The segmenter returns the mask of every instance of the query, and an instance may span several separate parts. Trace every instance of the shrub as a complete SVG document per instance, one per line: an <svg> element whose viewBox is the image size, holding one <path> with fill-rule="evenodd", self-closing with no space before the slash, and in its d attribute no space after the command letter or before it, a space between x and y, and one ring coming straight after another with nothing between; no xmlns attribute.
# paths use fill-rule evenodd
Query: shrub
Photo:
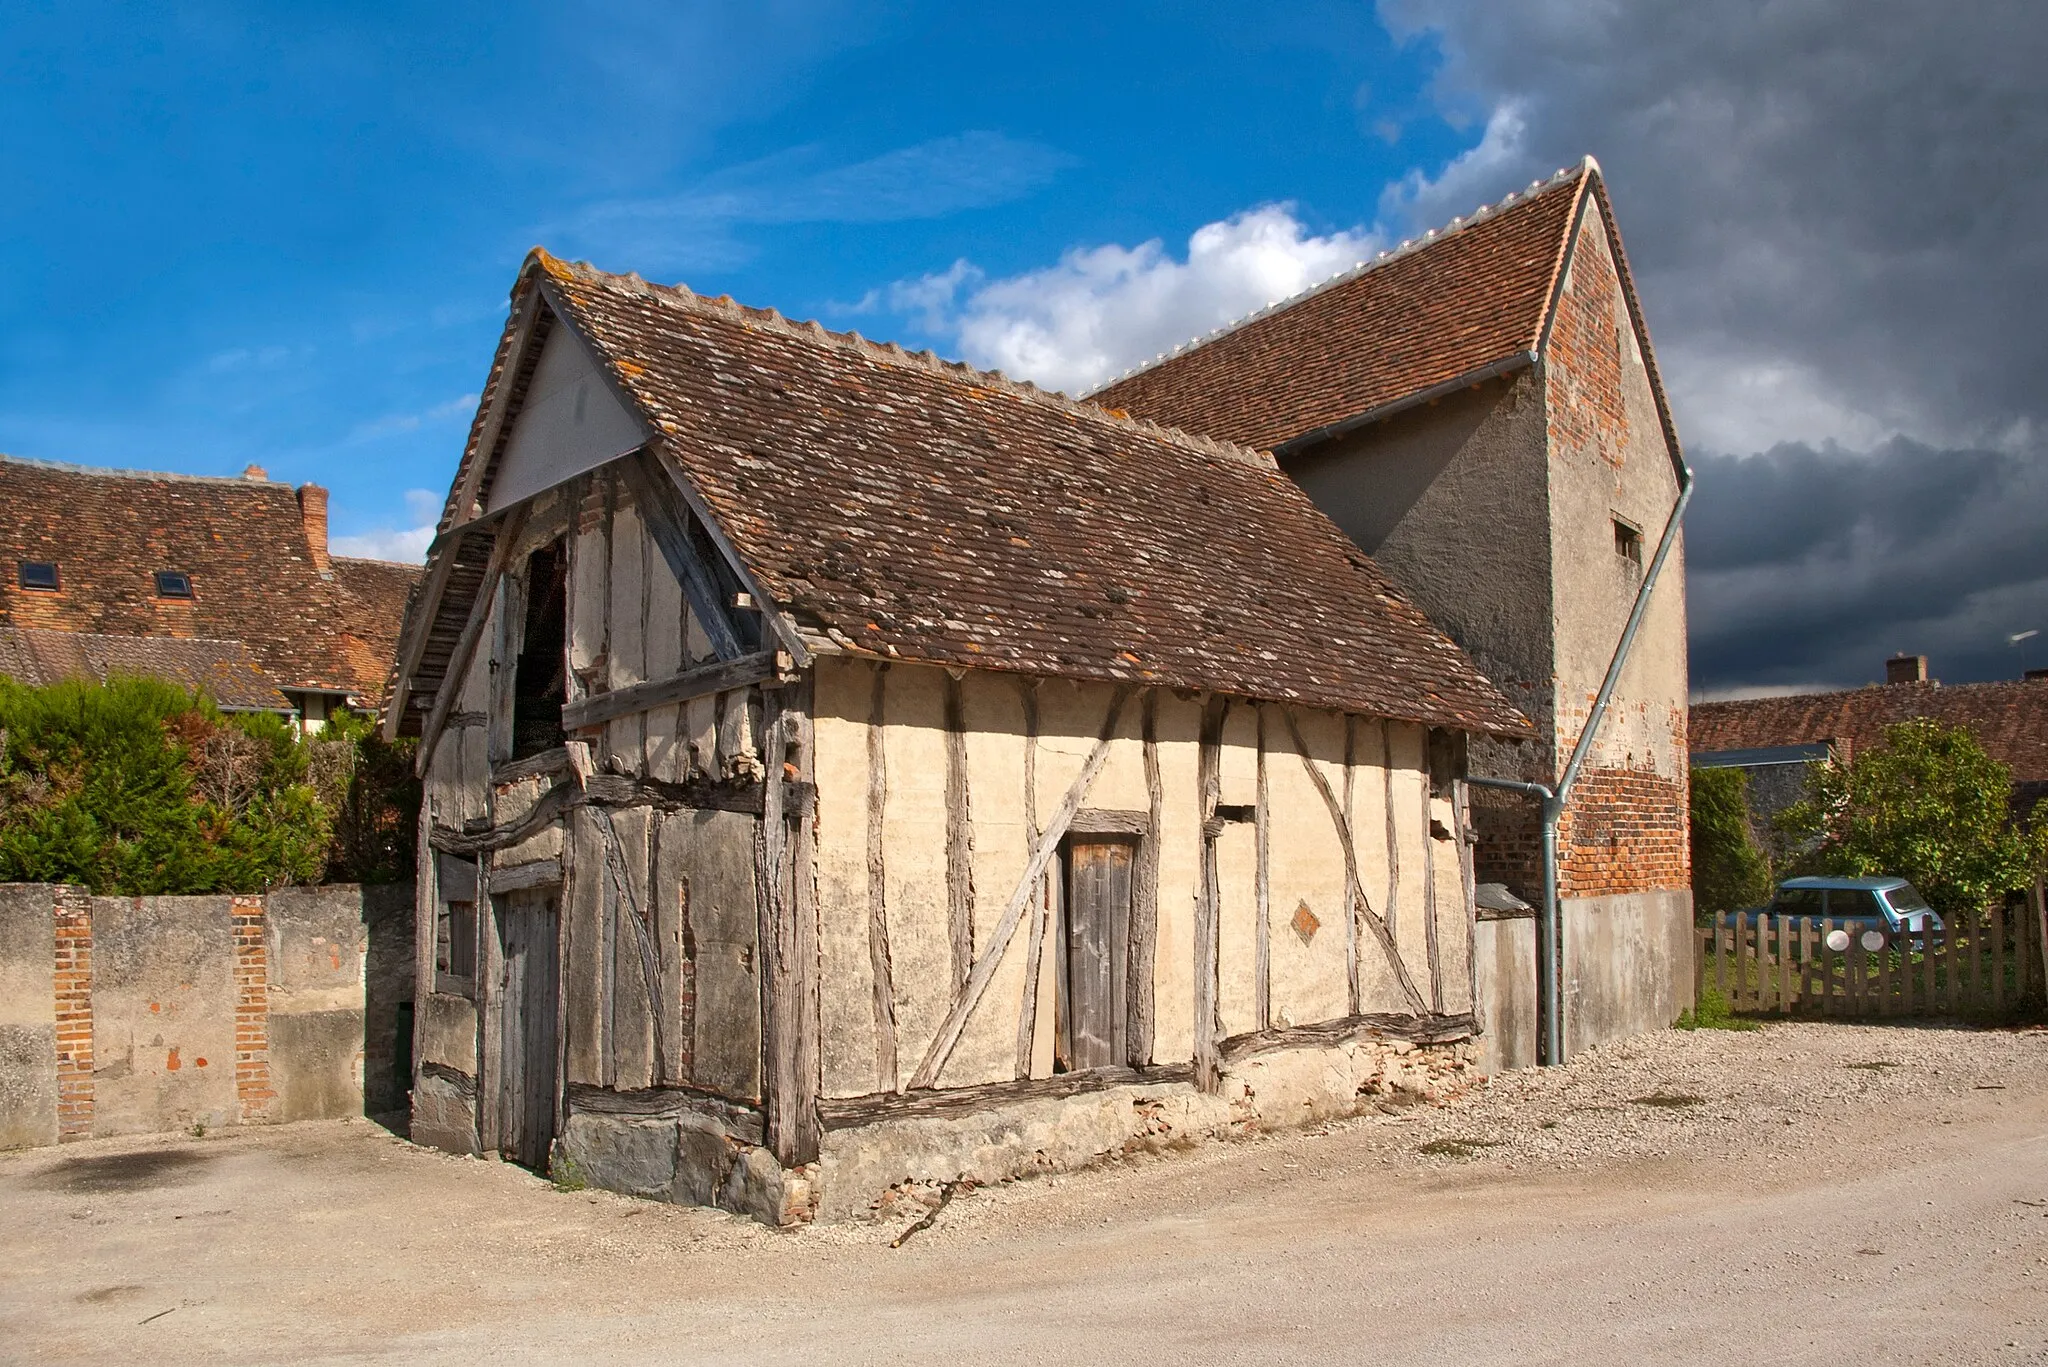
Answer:
<svg viewBox="0 0 2048 1367"><path fill-rule="evenodd" d="M1707 919L1720 912L1747 908L1768 901L1772 891L1771 866L1757 843L1747 800L1748 776L1738 768L1694 768L1690 777L1690 828L1694 905L1697 916Z"/></svg>
<svg viewBox="0 0 2048 1367"><path fill-rule="evenodd" d="M104 683L72 681L34 688L0 677L0 881L65 882L119 895L244 892L315 881L351 859L336 856L337 813L349 811L362 729L343 728L335 740L305 740L274 713L223 714L209 701L152 678L113 678ZM355 805L367 813L403 803L402 790L396 800L363 795ZM400 878L411 871L409 831L402 865L387 857L376 865Z"/></svg>

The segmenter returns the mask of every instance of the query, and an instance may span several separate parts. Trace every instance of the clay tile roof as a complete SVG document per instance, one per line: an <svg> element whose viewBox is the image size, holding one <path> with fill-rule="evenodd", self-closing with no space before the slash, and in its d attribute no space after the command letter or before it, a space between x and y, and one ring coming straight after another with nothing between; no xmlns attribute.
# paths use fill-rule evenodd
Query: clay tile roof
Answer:
<svg viewBox="0 0 2048 1367"><path fill-rule="evenodd" d="M155 676L188 690L204 691L223 709L291 712L292 706L239 641L111 635L0 627L0 674L34 686L70 679L104 680L113 675Z"/></svg>
<svg viewBox="0 0 2048 1367"><path fill-rule="evenodd" d="M190 638L242 642L276 687L350 692L371 705L381 698L409 586L419 575L418 567L336 558L323 576L293 486L260 478L211 478L61 465L0 456L0 625L114 636ZM20 588L17 565L21 561L56 561L61 590L51 593ZM153 576L161 569L190 575L192 598L159 598Z"/></svg>
<svg viewBox="0 0 2048 1367"><path fill-rule="evenodd" d="M1563 255L1587 184L1598 184L1597 169L1590 158L1552 178L1210 335L1114 380L1088 396L1094 403L1260 449L1272 448L1534 354L1539 346Z"/></svg>
<svg viewBox="0 0 2048 1367"><path fill-rule="evenodd" d="M1476 731L1525 735L1528 723L1266 456L1136 422L990 375L534 253L520 288L540 287L584 337L656 433L655 448L693 484L754 579L809 632L850 649L952 666L1173 686L1321 706Z"/></svg>
<svg viewBox="0 0 2048 1367"><path fill-rule="evenodd" d="M1832 692L1695 704L1690 710L1689 745L1696 754L1848 740L1850 755L1881 743L1886 726L1923 716L1970 729L1991 756L2011 767L2016 783L2048 782L2048 679L1957 685L1906 683Z"/></svg>

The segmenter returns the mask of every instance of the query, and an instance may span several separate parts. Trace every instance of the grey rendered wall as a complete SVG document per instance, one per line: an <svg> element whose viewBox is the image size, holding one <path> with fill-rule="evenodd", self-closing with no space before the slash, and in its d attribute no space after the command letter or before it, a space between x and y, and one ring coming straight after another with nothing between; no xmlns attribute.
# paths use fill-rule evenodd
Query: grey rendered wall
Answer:
<svg viewBox="0 0 2048 1367"><path fill-rule="evenodd" d="M1283 468L1331 517L1547 736L1552 708L1553 610L1544 405L1538 379L1524 371L1391 418L1284 462ZM1549 780L1549 748L1474 740L1472 772Z"/></svg>
<svg viewBox="0 0 2048 1367"><path fill-rule="evenodd" d="M365 995L369 921L365 914L363 890L353 885L280 890L266 898L268 981L268 1030L273 1120L281 1122L360 1114L364 1108L364 1066L367 1050Z"/></svg>
<svg viewBox="0 0 2048 1367"><path fill-rule="evenodd" d="M1510 919L1478 921L1475 928L1475 962L1479 1000L1482 1004L1479 1066L1489 1075L1538 1063L1535 954L1537 921L1531 916Z"/></svg>
<svg viewBox="0 0 2048 1367"><path fill-rule="evenodd" d="M410 887L368 890L338 886L278 891L265 897L69 897L77 950L90 958L89 995L65 1008L80 1033L78 1063L65 1077L65 1139L346 1116L364 1111L364 1060L373 1050L388 1060L399 1050L400 1003L410 997L410 923L391 926L398 943L382 947L404 967L382 972L375 1018L366 1016L366 957L391 919L389 907L410 904ZM56 890L47 885L0 885L0 1149L54 1143L60 1139ZM89 1072L82 1051L90 1038Z"/></svg>
<svg viewBox="0 0 2048 1367"><path fill-rule="evenodd" d="M228 1125L237 1119L235 956L230 897L92 898L93 990L93 1135L152 1133L203 1124L211 1128Z"/></svg>
<svg viewBox="0 0 2048 1367"><path fill-rule="evenodd" d="M58 1140L56 1049L54 891L49 885L0 885L0 1149L52 1144Z"/></svg>
<svg viewBox="0 0 2048 1367"><path fill-rule="evenodd" d="M1695 941L1690 892L1662 891L1568 900L1561 904L1563 951L1562 1003L1566 1056L1602 1043L1669 1027L1679 1014L1693 1006Z"/></svg>

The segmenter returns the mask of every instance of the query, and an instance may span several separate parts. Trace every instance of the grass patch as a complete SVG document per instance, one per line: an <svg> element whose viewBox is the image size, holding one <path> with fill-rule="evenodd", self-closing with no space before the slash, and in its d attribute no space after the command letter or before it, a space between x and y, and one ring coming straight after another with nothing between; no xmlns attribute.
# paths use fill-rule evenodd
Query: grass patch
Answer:
<svg viewBox="0 0 2048 1367"><path fill-rule="evenodd" d="M1725 995L1716 988L1703 988L1696 1008L1682 1013L1673 1024L1673 1028L1681 1030L1711 1029L1737 1031L1756 1031L1763 1028L1759 1022L1735 1016Z"/></svg>
<svg viewBox="0 0 2048 1367"><path fill-rule="evenodd" d="M1632 1099L1632 1104L1646 1106L1671 1109L1691 1107L1704 1104L1705 1099L1697 1095L1660 1092Z"/></svg>
<svg viewBox="0 0 2048 1367"><path fill-rule="evenodd" d="M1447 1138L1434 1140L1420 1146L1417 1151L1423 1154L1463 1158L1475 1157L1481 1149L1500 1146L1506 1141L1471 1138Z"/></svg>

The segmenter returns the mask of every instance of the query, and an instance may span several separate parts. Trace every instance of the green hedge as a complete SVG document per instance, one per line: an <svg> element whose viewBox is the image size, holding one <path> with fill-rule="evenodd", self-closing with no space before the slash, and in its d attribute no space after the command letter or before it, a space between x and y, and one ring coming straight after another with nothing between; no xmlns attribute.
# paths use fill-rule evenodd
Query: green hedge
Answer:
<svg viewBox="0 0 2048 1367"><path fill-rule="evenodd" d="M411 876L418 797L407 756L377 739L367 718L344 716L315 738L301 739L286 722L273 714L223 714L209 701L152 678L127 678L32 687L0 677L0 881L72 883L119 895L255 892L283 885L335 881L396 881Z"/></svg>
<svg viewBox="0 0 2048 1367"><path fill-rule="evenodd" d="M1692 860L1692 885L1696 916L1703 921L1720 912L1748 908L1770 900L1773 890L1771 865L1756 840L1747 798L1748 776L1739 768L1692 768L1690 775L1690 829Z"/></svg>

